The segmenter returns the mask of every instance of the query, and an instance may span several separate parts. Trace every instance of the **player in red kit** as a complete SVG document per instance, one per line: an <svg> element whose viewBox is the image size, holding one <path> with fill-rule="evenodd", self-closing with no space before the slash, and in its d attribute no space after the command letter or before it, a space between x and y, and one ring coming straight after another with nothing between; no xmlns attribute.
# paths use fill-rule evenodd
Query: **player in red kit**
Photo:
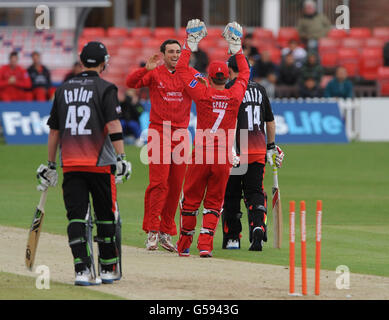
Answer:
<svg viewBox="0 0 389 320"><path fill-rule="evenodd" d="M186 168L185 162L176 163L173 158L173 150L181 143L187 143L189 153L189 138L187 129L189 124L192 99L184 90L184 86L176 73L176 65L181 53L181 46L177 40L166 40L161 46L160 50L163 56L164 64L158 66L159 58L157 54L149 59L145 67L136 70L127 76L126 83L129 88L135 88L148 87L150 91L151 108L150 115L150 123L148 133L148 144L149 184L145 192L143 229L148 235L146 248L150 250L158 250L158 241L167 251L176 251L170 237L177 234L176 225L174 220ZM193 80L195 75L201 75L191 67L188 71Z"/></svg>
<svg viewBox="0 0 389 320"><path fill-rule="evenodd" d="M18 65L18 56L17 52L11 52L9 58L9 64L5 65L0 68L0 101L31 101L32 99L30 92L25 91L31 88L31 81L29 75L25 69Z"/></svg>
<svg viewBox="0 0 389 320"><path fill-rule="evenodd" d="M227 24L222 36L229 42L229 53L236 55L236 60L241 71L233 87L225 90L225 84L228 78L228 68L225 62L219 61L210 62L209 71L209 86L204 81L193 80L188 65L191 53L197 50L199 41L207 34L205 24L197 19L188 21L187 32L188 36L176 69L179 76L185 86L186 91L196 103L197 113L197 123L195 145L192 155L192 160L186 172L181 204L180 221L180 236L176 246L179 256L189 256L189 250L194 236L198 209L202 201L204 206L202 226L198 240L198 248L200 252L200 257L212 257L213 243L213 238L220 216L223 204L225 188L227 183L232 165L232 155L233 141L230 137L234 138L234 134L238 111L248 83L250 72L241 48L242 27L235 22ZM210 162L210 152L214 158Z"/></svg>

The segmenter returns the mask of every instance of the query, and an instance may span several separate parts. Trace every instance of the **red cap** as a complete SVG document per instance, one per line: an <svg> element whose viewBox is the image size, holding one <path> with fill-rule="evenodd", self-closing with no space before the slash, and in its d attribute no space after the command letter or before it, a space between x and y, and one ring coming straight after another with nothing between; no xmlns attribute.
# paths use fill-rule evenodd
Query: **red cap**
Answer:
<svg viewBox="0 0 389 320"><path fill-rule="evenodd" d="M229 71L226 62L220 61L214 61L210 63L208 73L210 78L224 79L229 77ZM218 75L219 73L223 75Z"/></svg>

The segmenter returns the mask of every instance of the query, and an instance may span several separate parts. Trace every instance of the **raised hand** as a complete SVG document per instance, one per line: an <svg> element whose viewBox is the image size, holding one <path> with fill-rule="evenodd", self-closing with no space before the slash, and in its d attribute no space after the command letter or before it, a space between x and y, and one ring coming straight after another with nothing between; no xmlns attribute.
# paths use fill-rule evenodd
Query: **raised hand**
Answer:
<svg viewBox="0 0 389 320"><path fill-rule="evenodd" d="M146 63L145 67L149 72L157 67L160 60L159 58L159 54L156 54L154 55L148 59L147 63Z"/></svg>
<svg viewBox="0 0 389 320"><path fill-rule="evenodd" d="M186 41L188 45L192 52L196 52L198 49L198 44L207 34L207 30L205 25L203 21L201 21L198 19L191 19L193 20L189 20L186 29L187 35L187 39Z"/></svg>
<svg viewBox="0 0 389 320"><path fill-rule="evenodd" d="M226 26L222 34L223 37L225 38L229 45L229 48L228 53L233 54L235 54L241 50L241 39L243 35L243 30L241 25L236 22L231 22L226 25Z"/></svg>

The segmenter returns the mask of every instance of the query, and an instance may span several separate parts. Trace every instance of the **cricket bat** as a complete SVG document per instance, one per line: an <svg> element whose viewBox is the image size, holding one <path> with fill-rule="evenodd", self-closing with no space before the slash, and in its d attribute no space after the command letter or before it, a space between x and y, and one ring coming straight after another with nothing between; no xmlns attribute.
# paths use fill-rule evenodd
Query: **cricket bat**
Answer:
<svg viewBox="0 0 389 320"><path fill-rule="evenodd" d="M280 192L278 184L278 173L276 165L274 163L273 168L273 176L272 199L272 203L273 225L274 228L273 231L274 236L273 247L276 248L281 248L282 242L282 229L283 231L282 222L282 210L281 205Z"/></svg>
<svg viewBox="0 0 389 320"><path fill-rule="evenodd" d="M38 244L41 229L44 217L44 208L47 196L47 190L42 192L39 203L34 214L32 223L29 231L27 245L25 255L25 261L26 267L31 271L34 263L34 262Z"/></svg>

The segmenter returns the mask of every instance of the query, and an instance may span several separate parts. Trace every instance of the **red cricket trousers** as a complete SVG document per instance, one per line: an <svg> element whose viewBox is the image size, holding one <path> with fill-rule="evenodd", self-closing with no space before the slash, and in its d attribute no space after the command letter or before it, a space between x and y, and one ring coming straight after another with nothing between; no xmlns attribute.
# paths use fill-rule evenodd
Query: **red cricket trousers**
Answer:
<svg viewBox="0 0 389 320"><path fill-rule="evenodd" d="M204 213L203 211L202 228L198 240L198 249L212 251L213 247L213 237L220 217L220 213L223 206L225 190L229 178L231 167L231 163L221 164L216 163L212 164L207 163L199 164L194 163L195 157L193 151L192 158L192 163L188 165L184 183L182 205L180 217L180 229L181 235L179 249L188 249L194 236L182 236L186 232L194 229L196 225L196 215L181 214L184 212L192 212L197 211L203 200Z"/></svg>
<svg viewBox="0 0 389 320"><path fill-rule="evenodd" d="M174 128L167 126L151 123L148 130L148 142L147 146L148 152L149 174L149 184L145 192L144 205L144 209L143 230L147 233L150 231L160 231L172 235L177 235L177 230L175 222L175 217L186 168L187 159L190 152L190 144L188 130L180 128Z"/></svg>

